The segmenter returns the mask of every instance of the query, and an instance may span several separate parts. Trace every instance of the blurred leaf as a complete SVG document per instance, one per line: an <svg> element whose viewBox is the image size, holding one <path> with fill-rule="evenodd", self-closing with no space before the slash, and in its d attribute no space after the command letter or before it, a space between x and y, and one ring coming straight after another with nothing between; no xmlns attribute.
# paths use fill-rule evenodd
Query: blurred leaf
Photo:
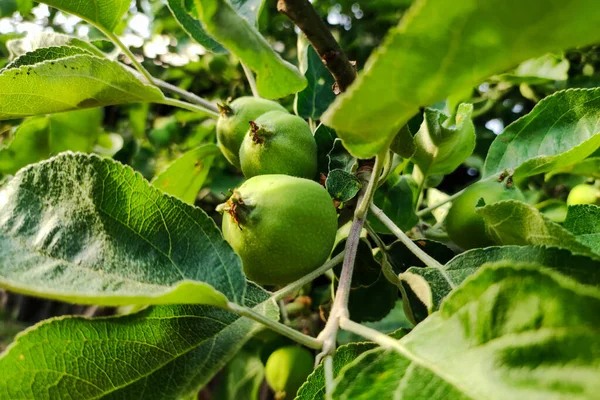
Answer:
<svg viewBox="0 0 600 400"><path fill-rule="evenodd" d="M99 27L109 31L113 31L121 21L124 15L130 7L131 0L95 0L91 1L73 0L40 0L40 2L67 12L67 13L75 15Z"/></svg>
<svg viewBox="0 0 600 400"><path fill-rule="evenodd" d="M525 61L518 66L514 72L500 75L499 79L515 84L527 83L533 85L546 83L556 81L564 81L568 79L569 61L562 56L549 53L539 57Z"/></svg>
<svg viewBox="0 0 600 400"><path fill-rule="evenodd" d="M374 202L398 227L404 231L409 230L418 223L419 219L415 212L418 185L411 176L403 175L397 178L393 176L386 181L375 193ZM379 233L387 234L391 233L387 227L380 222L378 218L368 214L367 218L374 230Z"/></svg>
<svg viewBox="0 0 600 400"><path fill-rule="evenodd" d="M159 174L152 182L153 185L162 191L176 197L189 204L194 204L197 195L204 183L207 177L215 156L221 152L215 144L206 144L189 151L171 163L166 170Z"/></svg>
<svg viewBox="0 0 600 400"><path fill-rule="evenodd" d="M467 281L444 301L439 312L432 315L399 340L399 349L377 348L363 353L341 371L336 377L333 399L389 399L393 398L450 400L461 399L530 399L533 392L539 399L562 398L590 399L595 397L600 387L596 377L600 372L600 367L596 361L600 356L600 340L597 334L600 324L600 290L582 285L563 276L529 265L513 265L503 263L489 266Z"/></svg>
<svg viewBox="0 0 600 400"><path fill-rule="evenodd" d="M551 171L546 174L545 179L547 181L553 176L561 173L577 175L599 179L600 179L600 157L589 157L584 160L574 164L567 166L563 168L556 169Z"/></svg>
<svg viewBox="0 0 600 400"><path fill-rule="evenodd" d="M0 120L11 119L40 114L138 102L160 102L164 100L162 93L155 87L145 84L118 63L106 59L85 55L77 55L66 58L13 69L3 69L0 74Z"/></svg>
<svg viewBox="0 0 600 400"><path fill-rule="evenodd" d="M264 366L257 351L242 349L227 365L223 371L219 381L219 384L214 395L214 400L255 400L259 399L259 391L264 378Z"/></svg>
<svg viewBox="0 0 600 400"><path fill-rule="evenodd" d="M451 173L471 155L475 147L475 129L470 117L474 107L470 104L460 104L456 116L456 127L446 127L449 121L447 116L435 109L426 109L423 123L414 138L415 150L412 160L419 168L425 177L433 175L445 175Z"/></svg>
<svg viewBox="0 0 600 400"><path fill-rule="evenodd" d="M317 121L334 100L336 96L332 88L335 82L334 78L325 66L323 62L312 46L308 42L303 35L298 35L298 45L300 70L304 75L308 83L305 89L297 93L295 98L294 107L296 114L304 118L309 118Z"/></svg>
<svg viewBox="0 0 600 400"><path fill-rule="evenodd" d="M361 158L372 157L389 144L398 131L421 107L431 105L453 94L474 87L492 75L503 72L522 61L554 51L600 42L600 32L597 28L600 18L595 0L584 0L556 3L550 3L545 0L532 0L525 3L519 0L492 1L470 0L451 2L444 0L428 0L415 3L402 18L398 26L390 31L383 43L371 56L365 67L349 90L341 94L322 117L323 122L335 129L353 154Z"/></svg>
<svg viewBox="0 0 600 400"><path fill-rule="evenodd" d="M360 190L362 185L357 177L350 173L340 169L336 169L327 174L326 187L331 197L340 202L345 202L355 197Z"/></svg>
<svg viewBox="0 0 600 400"><path fill-rule="evenodd" d="M520 180L526 177L566 167L583 160L600 147L600 89L572 89L558 92L545 98L537 104L531 112L508 126L503 133L497 136L490 148L484 165L483 176L488 177L509 168L515 169L514 178Z"/></svg>
<svg viewBox="0 0 600 400"><path fill-rule="evenodd" d="M411 158L414 154L416 149L415 140L411 132L408 124L401 128L394 138L391 144L390 149L395 153L399 155L404 158Z"/></svg>
<svg viewBox="0 0 600 400"><path fill-rule="evenodd" d="M584 244L597 254L600 254L600 207L595 205L572 205L568 207L566 218L563 225L565 229L569 231L577 237L578 241Z"/></svg>
<svg viewBox="0 0 600 400"><path fill-rule="evenodd" d="M131 398L176 399L196 394L239 350L243 345L259 328L257 323L211 306L172 305L148 308L130 315L93 319L69 316L42 322L18 337L16 341L0 358L0 392L12 399L109 398L127 399ZM278 311L272 302L266 301L268 294L263 290L249 283L243 302L269 318L276 319Z"/></svg>
<svg viewBox="0 0 600 400"><path fill-rule="evenodd" d="M66 153L23 169L0 190L0 255L4 261L0 266L0 286L12 291L81 304L114 305L179 304L197 303L223 306L228 300L240 302L247 287L239 258L225 241L213 220L200 210L162 193L129 168L111 160L89 155Z"/></svg>
<svg viewBox="0 0 600 400"><path fill-rule="evenodd" d="M274 51L266 40L251 23L237 13L231 5L225 0L193 0L195 4L204 27L209 34L226 48L234 54L251 69L257 74L256 81L258 91L261 96L270 99L276 99L300 91L305 88L307 84L306 80L294 66L286 62Z"/></svg>

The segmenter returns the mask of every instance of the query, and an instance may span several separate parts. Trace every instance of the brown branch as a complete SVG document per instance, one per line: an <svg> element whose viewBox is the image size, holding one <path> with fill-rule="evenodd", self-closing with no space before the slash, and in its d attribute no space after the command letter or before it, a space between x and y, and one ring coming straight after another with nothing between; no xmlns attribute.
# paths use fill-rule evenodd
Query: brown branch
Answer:
<svg viewBox="0 0 600 400"><path fill-rule="evenodd" d="M349 60L321 18L317 13L308 0L278 0L277 9L284 14L304 33L323 62L335 79L340 93L344 92L356 77L356 70L354 65Z"/></svg>

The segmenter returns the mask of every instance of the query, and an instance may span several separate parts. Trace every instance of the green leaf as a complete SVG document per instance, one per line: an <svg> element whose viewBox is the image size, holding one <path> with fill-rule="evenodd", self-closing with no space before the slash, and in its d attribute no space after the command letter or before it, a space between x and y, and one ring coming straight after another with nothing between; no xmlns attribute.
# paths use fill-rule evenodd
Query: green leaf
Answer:
<svg viewBox="0 0 600 400"><path fill-rule="evenodd" d="M416 201L418 186L412 177L405 175L399 177L391 176L376 192L374 198L374 203L399 227L405 231L410 230L419 220L415 213ZM387 227L380 222L378 218L368 214L367 219L376 232L386 234L391 233Z"/></svg>
<svg viewBox="0 0 600 400"><path fill-rule="evenodd" d="M569 231L576 236L578 241L584 244L597 254L600 254L600 207L595 205L573 205L568 207L567 215L563 225L565 229Z"/></svg>
<svg viewBox="0 0 600 400"><path fill-rule="evenodd" d="M577 175L599 179L600 179L600 157L590 157L582 161L562 168L552 170L546 174L545 179L547 181L553 176L561 173Z"/></svg>
<svg viewBox="0 0 600 400"><path fill-rule="evenodd" d="M514 169L514 178L519 181L528 176L563 168L583 160L600 147L600 89L572 89L558 92L545 98L537 104L531 112L508 126L503 133L497 136L490 148L484 165L483 176L488 177L509 168Z"/></svg>
<svg viewBox="0 0 600 400"><path fill-rule="evenodd" d="M59 47L50 47L37 49L31 52L26 53L15 60L6 66L6 69L10 69L37 64L45 61L56 60L72 56L81 55L91 55L92 53L82 48L71 46L63 46Z"/></svg>
<svg viewBox="0 0 600 400"><path fill-rule="evenodd" d="M85 0L42 0L41 2L69 13L77 16L99 27L112 32L121 21L131 4L131 0L95 0L91 1Z"/></svg>
<svg viewBox="0 0 600 400"><path fill-rule="evenodd" d="M578 238L560 225L550 220L534 207L522 202L511 200L507 200L477 208L476 212L482 216L485 222L487 232L496 243L506 245L543 245L563 248L573 252L597 258L599 253L594 254L593 250L578 240Z"/></svg>
<svg viewBox="0 0 600 400"><path fill-rule="evenodd" d="M0 148L0 173L13 174L21 168L29 164L43 160L53 155L66 150L88 152L92 151L100 134L100 130L103 117L103 109L97 108L55 114L44 117L35 117L27 120L19 126L13 139L6 148Z"/></svg>
<svg viewBox="0 0 600 400"><path fill-rule="evenodd" d="M460 104L455 118L456 126L452 127L447 127L449 120L441 111L433 109L426 109L423 123L414 138L415 144L415 150L412 160L419 168L425 177L433 175L445 175L451 173L471 155L475 147L475 129L470 117L474 107L470 104Z"/></svg>
<svg viewBox="0 0 600 400"><path fill-rule="evenodd" d="M152 307L131 315L93 319L78 317L64 317L45 321L22 333L0 358L0 397L14 399L101 398L127 399L132 398L171 399L184 397L195 393L213 377L257 330L257 324L246 318L239 318L229 312L210 306L174 305ZM272 302L265 302L267 295L263 290L249 284L245 303L271 318L277 318L277 310Z"/></svg>
<svg viewBox="0 0 600 400"><path fill-rule="evenodd" d="M11 59L15 59L29 53L46 48L55 48L66 47L62 50L54 49L55 52L61 51L65 52L76 51L71 48L74 48L86 51L86 53L76 53L79 54L85 54L90 53L102 57L105 55L97 47L86 41L68 35L52 32L41 32L37 33L29 33L26 37L18 38L7 41L6 45Z"/></svg>
<svg viewBox="0 0 600 400"><path fill-rule="evenodd" d="M331 171L338 169L348 172L355 172L358 166L358 160L349 153L344 146L341 140L336 137L333 141L333 145L330 151L328 152L327 157L329 160L328 166L328 170Z"/></svg>
<svg viewBox="0 0 600 400"><path fill-rule="evenodd" d="M542 84L554 81L566 81L568 78L568 72L570 65L569 61L562 56L549 53L537 58L530 59L522 63L516 68L514 72L500 75L498 78L513 84L519 84L524 83L532 85Z"/></svg>
<svg viewBox="0 0 600 400"><path fill-rule="evenodd" d="M294 107L296 114L304 118L309 118L317 121L335 99L335 94L332 88L335 82L334 78L325 66L323 62L312 46L306 43L307 41L303 35L298 35L299 47L299 60L300 70L304 75L308 83L305 89L297 93L295 98Z"/></svg>
<svg viewBox="0 0 600 400"><path fill-rule="evenodd" d="M468 0L457 2L442 0L417 1L402 18L398 26L390 31L381 46L373 52L365 67L349 90L339 96L322 118L323 122L335 129L353 154L361 158L373 157L389 144L400 128L423 106L429 106L451 95L471 88L493 75L507 70L520 62L550 52L600 42L600 31L596 28L600 22L596 0L587 0L553 3L543 0L532 0L525 3L518 0L495 1Z"/></svg>
<svg viewBox="0 0 600 400"><path fill-rule="evenodd" d="M355 360L361 354L376 347L375 343L367 342L360 342L343 345L337 348L333 356L333 377L338 376L343 367ZM320 363L318 367L314 370L303 385L298 391L297 396L294 400L325 400L325 380L323 363ZM407 333L406 330L401 329L391 334L394 338L399 339Z"/></svg>
<svg viewBox="0 0 600 400"><path fill-rule="evenodd" d="M213 398L216 400L254 400L259 399L259 391L264 378L264 366L260 358L258 351L254 350L241 349L227 365L223 371L217 388Z"/></svg>
<svg viewBox="0 0 600 400"><path fill-rule="evenodd" d="M329 170L329 160L328 155L334 147L334 143L337 136L336 135L335 131L322 124L320 124L317 128L314 133L314 137L317 144L317 149L318 171L320 173L327 174Z"/></svg>
<svg viewBox="0 0 600 400"><path fill-rule="evenodd" d="M239 258L224 240L214 221L201 210L160 192L131 169L111 160L91 155L65 153L46 161L23 169L0 190L0 256L3 261L0 265L0 286L13 291L82 304L108 305L197 303L223 306L227 300L242 301L246 285Z"/></svg>
<svg viewBox="0 0 600 400"><path fill-rule="evenodd" d="M355 197L360 190L362 185L357 177L350 173L340 169L336 169L327 174L326 187L330 195L336 200L341 202L345 202Z"/></svg>
<svg viewBox="0 0 600 400"><path fill-rule="evenodd" d="M580 284L558 274L538 269L534 266L499 264L484 269L467 281L444 301L439 312L432 315L399 341L400 350L378 348L364 353L345 367L335 380L334 399L389 399L393 398L445 400L464 399L531 399L532 393L539 399L593 399L600 389L600 384L596 378L600 372L597 361L600 357L600 340L597 333L600 326L600 291Z"/></svg>
<svg viewBox="0 0 600 400"><path fill-rule="evenodd" d="M256 81L259 94L263 97L270 99L276 99L300 91L305 88L307 84L306 80L294 66L286 62L274 51L266 40L253 25L235 11L226 0L194 0L197 9L204 28L210 35L236 56L257 74Z"/></svg>
<svg viewBox="0 0 600 400"><path fill-rule="evenodd" d="M479 270L483 264L504 261L511 261L515 263L534 263L554 270L570 277L582 283L600 286L600 261L593 260L588 257L574 254L567 250L552 247L534 246L503 246L474 249L460 254L445 264L441 269L428 267L424 268L417 264L406 271L412 277L402 281L403 288L408 294L405 300L410 303L405 305L411 308L416 321L422 321L432 312L437 310L441 302L453 289Z"/></svg>
<svg viewBox="0 0 600 400"><path fill-rule="evenodd" d="M206 49L215 53L223 53L227 52L224 48L207 34L204 29L198 18L196 8L193 0L167 0L167 4L173 15L185 31L195 40L206 48Z"/></svg>
<svg viewBox="0 0 600 400"><path fill-rule="evenodd" d="M187 152L183 155L171 163L163 172L156 176L152 183L153 185L164 192L174 196L189 204L194 204L197 195L205 182L214 159L220 152L219 148L213 144L206 144Z"/></svg>
<svg viewBox="0 0 600 400"><path fill-rule="evenodd" d="M395 136L391 144L390 149L395 153L399 155L404 158L410 159L414 155L416 148L415 140L411 132L408 124L405 124Z"/></svg>
<svg viewBox="0 0 600 400"><path fill-rule="evenodd" d="M156 88L145 84L118 63L102 58L86 55L77 55L53 61L47 61L29 66L11 69L4 69L0 74L0 120L11 119L46 113L54 113L72 110L140 102L160 102L164 100L162 93Z"/></svg>

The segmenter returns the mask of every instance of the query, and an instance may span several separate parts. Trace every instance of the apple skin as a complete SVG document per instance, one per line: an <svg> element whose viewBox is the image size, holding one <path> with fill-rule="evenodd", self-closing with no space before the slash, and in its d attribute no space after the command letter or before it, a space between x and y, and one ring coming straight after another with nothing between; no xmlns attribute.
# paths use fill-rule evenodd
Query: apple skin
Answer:
<svg viewBox="0 0 600 400"><path fill-rule="evenodd" d="M491 246L495 244L486 232L484 221L480 215L476 213L476 206L481 197L489 205L504 200L512 200L525 201L524 196L518 188L505 182L500 182L496 180L487 180L478 182L468 187L452 204L445 221L447 233L454 243L465 250L467 249Z"/></svg>
<svg viewBox="0 0 600 400"><path fill-rule="evenodd" d="M574 187L570 192L567 198L567 205L585 204L600 205L600 189L594 186L587 184L581 184Z"/></svg>
<svg viewBox="0 0 600 400"><path fill-rule="evenodd" d="M284 175L260 175L250 179L236 189L230 199L223 205L219 206L220 211L224 211L222 226L223 236L241 258L246 276L251 280L262 285L285 285L306 275L323 264L331 253L337 230L337 213L332 199L327 191L315 181Z"/></svg>
<svg viewBox="0 0 600 400"><path fill-rule="evenodd" d="M279 400L290 399L294 399L298 390L302 385L313 370L314 362L314 358L311 352L304 348L297 346L287 346L279 349L272 353L267 362L265 368L265 377L268 384L275 392L275 398Z"/></svg>

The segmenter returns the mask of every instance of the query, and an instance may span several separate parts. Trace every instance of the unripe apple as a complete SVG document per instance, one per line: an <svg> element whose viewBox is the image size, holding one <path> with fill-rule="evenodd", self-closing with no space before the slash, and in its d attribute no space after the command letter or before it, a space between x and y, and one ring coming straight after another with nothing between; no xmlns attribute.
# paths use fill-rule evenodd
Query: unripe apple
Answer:
<svg viewBox="0 0 600 400"><path fill-rule="evenodd" d="M224 237L241 258L246 276L257 283L264 285L285 285L311 272L325 262L329 256L333 246L337 229L337 214L332 199L326 190L315 181L284 175L261 175L249 179L237 189L226 203L217 208L224 213L222 227Z"/></svg>
<svg viewBox="0 0 600 400"><path fill-rule="evenodd" d="M250 126L250 121L254 121L261 115L270 111L276 110L287 113L284 107L277 103L269 100L253 97L241 97L228 104L219 106L220 116L217 122L216 130L217 134L217 142L223 154L230 163L240 168L239 155L240 146Z"/></svg>
<svg viewBox="0 0 600 400"><path fill-rule="evenodd" d="M574 187L570 192L567 199L567 205L583 204L587 204L600 205L600 189L594 186L587 184L581 184Z"/></svg>
<svg viewBox="0 0 600 400"><path fill-rule="evenodd" d="M313 370L314 358L310 351L304 348L296 346L287 346L279 349L272 353L267 361L265 368L265 374L266 380L269 385L275 392L275 398L278 400L293 399L299 389Z"/></svg>
<svg viewBox="0 0 600 400"><path fill-rule="evenodd" d="M274 174L282 174L296 176L311 179L315 177L317 170L317 145L309 126L305 120L297 116L278 111L272 111L264 114L251 123L251 127L248 131L241 146L239 155L242 171L247 178L259 175Z"/></svg>
<svg viewBox="0 0 600 400"><path fill-rule="evenodd" d="M452 241L462 248L467 249L495 245L486 232L483 218L475 211L479 199L483 198L486 204L492 204L504 200L513 200L526 201L521 191L512 184L495 180L488 180L475 183L467 188L452 204L445 221L448 234Z"/></svg>

